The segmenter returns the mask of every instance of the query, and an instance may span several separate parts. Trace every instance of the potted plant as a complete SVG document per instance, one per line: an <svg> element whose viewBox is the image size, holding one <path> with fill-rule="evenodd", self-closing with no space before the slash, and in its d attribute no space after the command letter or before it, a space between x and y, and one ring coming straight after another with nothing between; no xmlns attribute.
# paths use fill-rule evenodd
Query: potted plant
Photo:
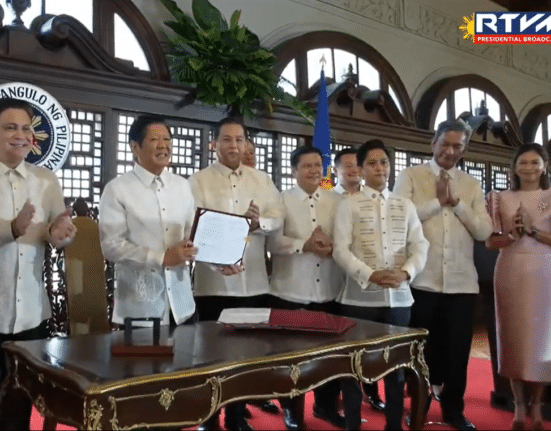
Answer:
<svg viewBox="0 0 551 431"><path fill-rule="evenodd" d="M238 10L232 13L229 24L220 11L207 0L192 0L192 17L184 13L173 0L160 0L174 19L164 23L174 32L174 36L170 37L166 47L170 70L174 81L187 84L194 88L193 97L187 100L191 103L195 97L203 103L215 106L226 106L230 115L249 116L254 115L253 108L259 101L270 114L273 110L273 103L277 100L290 106L302 116L312 123L313 112L311 108L283 91L278 85L279 77L273 73L272 68L276 62L276 57L272 52L262 47L258 37L246 27L238 23L242 12Z"/></svg>

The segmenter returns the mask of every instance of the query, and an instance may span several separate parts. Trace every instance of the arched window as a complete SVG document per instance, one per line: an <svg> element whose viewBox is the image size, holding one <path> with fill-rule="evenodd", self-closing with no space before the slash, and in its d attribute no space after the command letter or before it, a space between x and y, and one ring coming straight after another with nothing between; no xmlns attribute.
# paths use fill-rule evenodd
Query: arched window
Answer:
<svg viewBox="0 0 551 431"><path fill-rule="evenodd" d="M521 127L523 142L535 142L543 145L549 148L551 144L551 103L544 103L536 106L528 113L523 121Z"/></svg>
<svg viewBox="0 0 551 431"><path fill-rule="evenodd" d="M81 22L94 36L106 51L117 58L131 62L137 68L146 72L151 72L154 76L165 80L169 79L165 57L159 47L156 36L145 19L131 0L39 0L31 2L30 7L22 14L21 18L26 26L30 27L32 21L41 14L58 15L69 15ZM10 24L15 18L11 7L6 7L4 22Z"/></svg>
<svg viewBox="0 0 551 431"><path fill-rule="evenodd" d="M343 81L352 74L356 76L359 85L364 86L371 90L384 90L390 94L401 113L409 120L413 120L411 102L404 85L388 61L376 50L361 40L349 35L337 32L321 31L306 34L280 44L274 51L278 59L278 64L274 71L282 77L281 85L289 93L301 100L313 99L312 89L319 80L321 68L320 60L324 58L326 63L324 69L326 79L328 83Z"/></svg>
<svg viewBox="0 0 551 431"><path fill-rule="evenodd" d="M421 128L434 131L440 122L450 119L457 119L462 113L469 112L475 116L483 101L489 116L495 121L509 121L518 132L519 128L518 120L512 106L503 93L496 85L484 78L474 75L464 75L442 80L431 86L425 93L417 106L415 115L417 125Z"/></svg>

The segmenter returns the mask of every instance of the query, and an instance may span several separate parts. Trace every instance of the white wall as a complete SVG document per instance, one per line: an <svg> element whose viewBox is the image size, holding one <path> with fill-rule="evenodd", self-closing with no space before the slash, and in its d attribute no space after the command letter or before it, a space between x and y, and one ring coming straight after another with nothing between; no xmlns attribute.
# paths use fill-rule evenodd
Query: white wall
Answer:
<svg viewBox="0 0 551 431"><path fill-rule="evenodd" d="M419 0L304 0L209 0L229 19L233 10L242 9L241 22L258 35L265 47L271 48L288 39L314 30L331 30L350 34L364 41L376 49L389 61L403 81L415 107L423 93L432 84L445 77L467 73L477 74L488 79L498 86L510 101L520 121L531 107L539 103L551 102L551 46L475 45L470 41L463 39L463 32L457 28L463 24L463 16L470 16L473 12L504 10L487 0ZM150 0L133 0L156 31L163 28L162 21L171 17L159 2ZM176 0L182 10L191 12L191 0Z"/></svg>

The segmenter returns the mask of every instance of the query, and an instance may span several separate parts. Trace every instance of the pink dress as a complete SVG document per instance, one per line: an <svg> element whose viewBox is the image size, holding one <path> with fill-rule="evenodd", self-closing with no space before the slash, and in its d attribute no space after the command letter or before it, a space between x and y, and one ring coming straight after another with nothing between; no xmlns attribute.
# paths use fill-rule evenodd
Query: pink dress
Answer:
<svg viewBox="0 0 551 431"><path fill-rule="evenodd" d="M537 382L551 382L551 247L525 235L520 240L507 247L501 249L496 263L494 279L498 360L498 372L506 378ZM489 208L494 224L494 232L509 232L512 228L512 218L521 203L531 216L535 228L547 232L551 232L551 189L546 190L490 192Z"/></svg>

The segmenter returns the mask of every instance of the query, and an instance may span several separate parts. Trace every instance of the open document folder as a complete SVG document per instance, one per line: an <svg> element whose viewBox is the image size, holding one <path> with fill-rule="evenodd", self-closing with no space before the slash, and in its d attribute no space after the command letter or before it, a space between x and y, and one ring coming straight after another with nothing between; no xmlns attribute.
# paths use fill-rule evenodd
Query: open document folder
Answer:
<svg viewBox="0 0 551 431"><path fill-rule="evenodd" d="M341 334L355 325L354 321L350 319L325 313L320 311L296 310L286 310L263 308L235 308L231 309L224 309L221 314L218 321L232 327L239 328L283 329L305 331L312 331Z"/></svg>
<svg viewBox="0 0 551 431"><path fill-rule="evenodd" d="M198 250L195 261L209 263L217 265L223 265L240 264L243 258L246 246L249 240L250 219L244 216L202 208L197 208L194 221L192 228L190 238L194 245Z"/></svg>

